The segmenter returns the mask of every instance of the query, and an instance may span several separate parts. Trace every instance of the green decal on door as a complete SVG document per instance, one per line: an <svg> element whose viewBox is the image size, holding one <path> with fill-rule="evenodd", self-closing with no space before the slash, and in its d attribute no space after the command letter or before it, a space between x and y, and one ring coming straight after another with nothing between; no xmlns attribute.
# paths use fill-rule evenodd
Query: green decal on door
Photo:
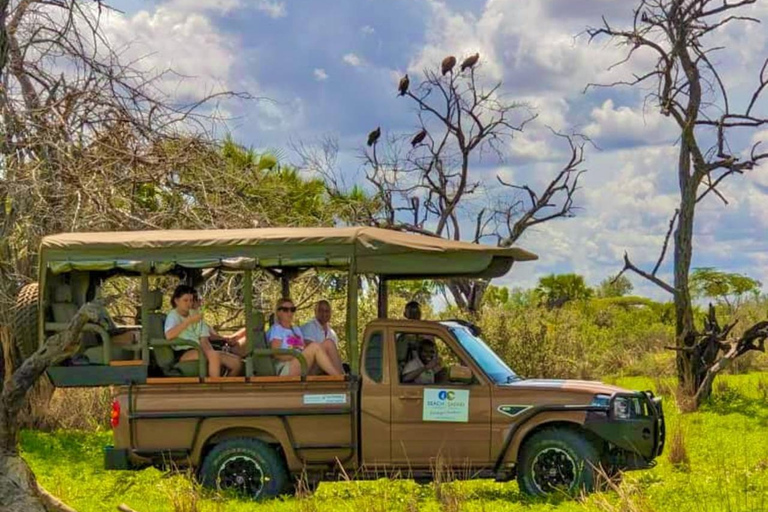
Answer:
<svg viewBox="0 0 768 512"><path fill-rule="evenodd" d="M469 396L469 390L439 389L429 388L425 388L423 392L423 421L450 422L468 422Z"/></svg>

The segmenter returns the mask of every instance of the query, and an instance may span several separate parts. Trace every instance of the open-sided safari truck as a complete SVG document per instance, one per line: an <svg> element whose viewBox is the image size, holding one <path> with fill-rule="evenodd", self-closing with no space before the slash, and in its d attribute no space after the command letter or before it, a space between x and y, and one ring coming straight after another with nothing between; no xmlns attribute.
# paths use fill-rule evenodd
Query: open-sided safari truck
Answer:
<svg viewBox="0 0 768 512"><path fill-rule="evenodd" d="M114 445L105 448L105 463L109 469L127 469L169 461L194 467L205 485L236 489L255 498L273 496L291 489L297 475L305 474L311 483L330 478L342 470L359 478L397 473L428 480L438 466L458 478L518 479L522 491L536 495L594 487L600 465L608 472L649 467L664 448L664 421L660 399L647 392L633 392L591 381L529 380L517 376L479 337L476 328L463 322L387 319L387 281L402 279L489 278L505 275L515 261L535 260L536 256L521 249L490 247L372 228L274 228L244 230L174 231L68 234L45 237L40 248L40 283L26 287L19 296L19 338L28 351L41 340L65 327L80 305L93 299L103 281L114 276L135 276L141 283L140 337L134 344L115 346L109 337L120 330L108 319L86 327L88 342L72 362L48 370L55 386L117 386L112 411ZM253 272L263 269L283 278L284 291L289 291L289 277L309 268L348 272L347 353L352 370L348 376L276 376L264 332L263 315L253 309ZM248 355L243 377L207 377L204 353L192 363L178 363L163 333L162 295L150 286L155 276L184 275L202 268L242 273ZM414 340L432 339L445 364L440 384L403 383L403 367L413 356ZM358 348L358 279L360 275L378 275L379 318L365 327L362 348Z"/></svg>

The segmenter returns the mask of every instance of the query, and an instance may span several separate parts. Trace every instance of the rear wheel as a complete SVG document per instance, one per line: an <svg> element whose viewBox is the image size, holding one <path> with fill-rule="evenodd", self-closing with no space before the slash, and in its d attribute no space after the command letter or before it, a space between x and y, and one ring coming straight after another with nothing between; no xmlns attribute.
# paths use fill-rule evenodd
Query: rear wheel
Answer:
<svg viewBox="0 0 768 512"><path fill-rule="evenodd" d="M13 342L22 360L24 360L31 356L38 348L39 344L38 335L38 311L39 289L38 283L32 283L23 286L17 295L13 313Z"/></svg>
<svg viewBox="0 0 768 512"><path fill-rule="evenodd" d="M561 428L541 430L528 439L523 446L518 459L517 478L520 489L527 494L535 496L544 496L563 493L572 495L581 490L588 492L594 491L597 476L597 468L600 462L599 453L594 444L582 435L572 430Z"/></svg>
<svg viewBox="0 0 768 512"><path fill-rule="evenodd" d="M285 462L271 446L259 440L247 438L234 438L219 443L206 456L200 471L201 482L205 486L216 489L233 491L238 494L255 500L276 497L284 492L289 482Z"/></svg>

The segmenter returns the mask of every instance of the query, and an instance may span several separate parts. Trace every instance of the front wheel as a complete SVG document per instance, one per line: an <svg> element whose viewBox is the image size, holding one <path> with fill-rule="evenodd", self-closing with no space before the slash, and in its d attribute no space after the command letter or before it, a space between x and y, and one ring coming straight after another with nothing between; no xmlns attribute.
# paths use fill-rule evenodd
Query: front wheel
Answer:
<svg viewBox="0 0 768 512"><path fill-rule="evenodd" d="M560 428L541 430L528 439L523 446L518 458L517 479L521 491L532 496L546 496L561 493L572 495L581 490L588 492L594 491L597 476L597 468L600 462L600 457L595 445L578 432Z"/></svg>
<svg viewBox="0 0 768 512"><path fill-rule="evenodd" d="M220 490L229 491L255 500L275 497L283 493L288 483L288 476L285 463L276 450L269 445L259 440L247 438L234 438L219 443L207 455L200 470L201 481L204 486Z"/></svg>

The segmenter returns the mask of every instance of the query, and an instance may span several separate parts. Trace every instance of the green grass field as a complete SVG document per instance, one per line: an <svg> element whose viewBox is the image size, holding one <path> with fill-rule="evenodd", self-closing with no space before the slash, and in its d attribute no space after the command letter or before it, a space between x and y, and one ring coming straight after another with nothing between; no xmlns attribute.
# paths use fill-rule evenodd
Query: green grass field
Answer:
<svg viewBox="0 0 768 512"><path fill-rule="evenodd" d="M401 511L559 511L591 511L748 512L768 510L768 373L728 376L717 380L715 397L697 413L680 414L669 396L665 397L669 441L678 432L683 432L689 463L674 465L668 460L669 446L654 469L627 474L618 491L598 493L581 500L532 500L521 496L514 482L502 484L486 481L462 482L421 486L407 480L324 483L312 497L287 499L256 504L220 496L201 490L185 475L169 474L154 469L132 472L107 472L102 469L102 446L111 442L111 433L60 432L53 434L26 431L22 437L23 453L44 487L81 512L115 510L118 504L125 503L139 512L246 511ZM634 389L654 389L651 379L615 379L617 384Z"/></svg>

